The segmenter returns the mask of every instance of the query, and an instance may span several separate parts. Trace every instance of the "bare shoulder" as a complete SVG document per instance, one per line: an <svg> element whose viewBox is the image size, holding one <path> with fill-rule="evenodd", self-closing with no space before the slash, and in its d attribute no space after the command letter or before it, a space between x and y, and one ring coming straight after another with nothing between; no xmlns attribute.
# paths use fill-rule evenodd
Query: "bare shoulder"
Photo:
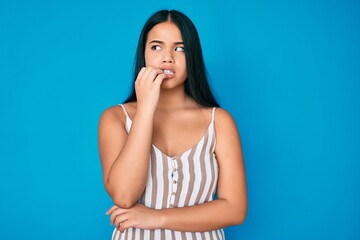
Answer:
<svg viewBox="0 0 360 240"><path fill-rule="evenodd" d="M240 144L240 136L238 128L234 119L230 113L228 111L221 108L217 108L215 112L215 130L217 142L217 147L224 149L228 148L230 142L233 142L236 146Z"/></svg>
<svg viewBox="0 0 360 240"><path fill-rule="evenodd" d="M226 110L221 108L216 108L215 115L215 125L221 127L221 126L228 127L229 127L229 125L236 125L235 121L231 114Z"/></svg>
<svg viewBox="0 0 360 240"><path fill-rule="evenodd" d="M214 108L212 107L202 107L200 108L203 115L208 120L206 121L210 122L212 118L212 113ZM199 108L193 108L197 110Z"/></svg>
<svg viewBox="0 0 360 240"><path fill-rule="evenodd" d="M116 106L112 106L104 110L100 118L100 123L104 122L108 123L113 122L118 123L125 122L125 115L123 112L123 111L119 105L114 105Z"/></svg>
<svg viewBox="0 0 360 240"><path fill-rule="evenodd" d="M242 155L240 135L235 121L231 114L227 111L217 107L215 115L215 124L216 144L215 151L217 155L217 158L220 164L225 162L228 163L232 161L237 161L242 160Z"/></svg>
<svg viewBox="0 0 360 240"><path fill-rule="evenodd" d="M110 128L115 127L120 127L125 128L126 118L126 114L123 108L119 105L115 105L105 109L101 115L99 124L100 126L104 125ZM136 102L128 102L130 103L126 103L122 104L131 119L132 119L136 112Z"/></svg>

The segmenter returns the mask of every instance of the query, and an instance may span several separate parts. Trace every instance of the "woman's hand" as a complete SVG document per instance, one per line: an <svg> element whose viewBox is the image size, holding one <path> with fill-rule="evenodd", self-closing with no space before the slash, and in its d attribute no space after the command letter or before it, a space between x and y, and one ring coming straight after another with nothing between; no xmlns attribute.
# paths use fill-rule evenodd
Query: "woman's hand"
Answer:
<svg viewBox="0 0 360 240"><path fill-rule="evenodd" d="M159 211L154 209L148 208L141 204L137 203L132 207L128 209L120 208L115 205L109 209L106 213L108 216L110 213L110 221L119 231L123 232L129 228L137 228L151 230L159 228L160 218Z"/></svg>
<svg viewBox="0 0 360 240"><path fill-rule="evenodd" d="M164 74L162 70L157 68L148 66L149 67L143 67L140 71L135 82L135 88L137 99L137 103L138 109L145 110L151 110L155 112L159 98L160 92L160 87L162 82L166 75Z"/></svg>

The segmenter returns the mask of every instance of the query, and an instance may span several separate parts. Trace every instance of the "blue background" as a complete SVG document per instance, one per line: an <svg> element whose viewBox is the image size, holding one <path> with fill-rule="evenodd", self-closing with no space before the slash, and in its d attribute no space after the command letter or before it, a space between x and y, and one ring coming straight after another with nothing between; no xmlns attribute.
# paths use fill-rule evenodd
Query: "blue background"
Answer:
<svg viewBox="0 0 360 240"><path fill-rule="evenodd" d="M204 0L110 1L39 1L0 0L0 193L0 239L110 239L112 228L105 212L112 202L104 190L97 147L97 125L101 112L109 106L122 102L130 89L134 56L138 36L142 26L150 14L163 8L181 10L193 20L198 29L212 86L222 106L231 112L237 121L242 139L247 175L249 202L248 216L244 225L226 228L227 239L360 239L360 33L360 1L281 0L215 1Z"/></svg>

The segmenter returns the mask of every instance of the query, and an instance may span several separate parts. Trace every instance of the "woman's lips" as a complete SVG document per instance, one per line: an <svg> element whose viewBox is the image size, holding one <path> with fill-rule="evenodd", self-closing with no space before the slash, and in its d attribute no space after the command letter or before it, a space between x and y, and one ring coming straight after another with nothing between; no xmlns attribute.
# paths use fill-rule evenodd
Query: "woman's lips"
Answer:
<svg viewBox="0 0 360 240"><path fill-rule="evenodd" d="M165 74L167 79L172 78L174 77L175 73L173 70L169 69L163 69L163 73Z"/></svg>

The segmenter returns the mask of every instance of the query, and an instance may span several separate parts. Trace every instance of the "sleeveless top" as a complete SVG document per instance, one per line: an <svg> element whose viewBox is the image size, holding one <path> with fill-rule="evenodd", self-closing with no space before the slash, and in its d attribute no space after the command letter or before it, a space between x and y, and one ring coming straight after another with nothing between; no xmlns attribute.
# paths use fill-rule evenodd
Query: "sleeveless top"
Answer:
<svg viewBox="0 0 360 240"><path fill-rule="evenodd" d="M150 163L147 181L145 189L138 202L150 208L158 209L183 207L196 205L212 201L216 190L218 178L218 164L214 153L216 141L215 134L214 120L215 106L212 111L212 119L207 130L203 136L194 146L182 153L176 156L168 156L152 144L149 159ZM147 230L135 228L129 228L122 233L115 228L112 236L112 240L178 240L221 240L225 239L223 228L221 229L205 232L182 232L165 229ZM131 128L132 122L124 106L119 104L123 109L126 116L126 130L128 134Z"/></svg>

